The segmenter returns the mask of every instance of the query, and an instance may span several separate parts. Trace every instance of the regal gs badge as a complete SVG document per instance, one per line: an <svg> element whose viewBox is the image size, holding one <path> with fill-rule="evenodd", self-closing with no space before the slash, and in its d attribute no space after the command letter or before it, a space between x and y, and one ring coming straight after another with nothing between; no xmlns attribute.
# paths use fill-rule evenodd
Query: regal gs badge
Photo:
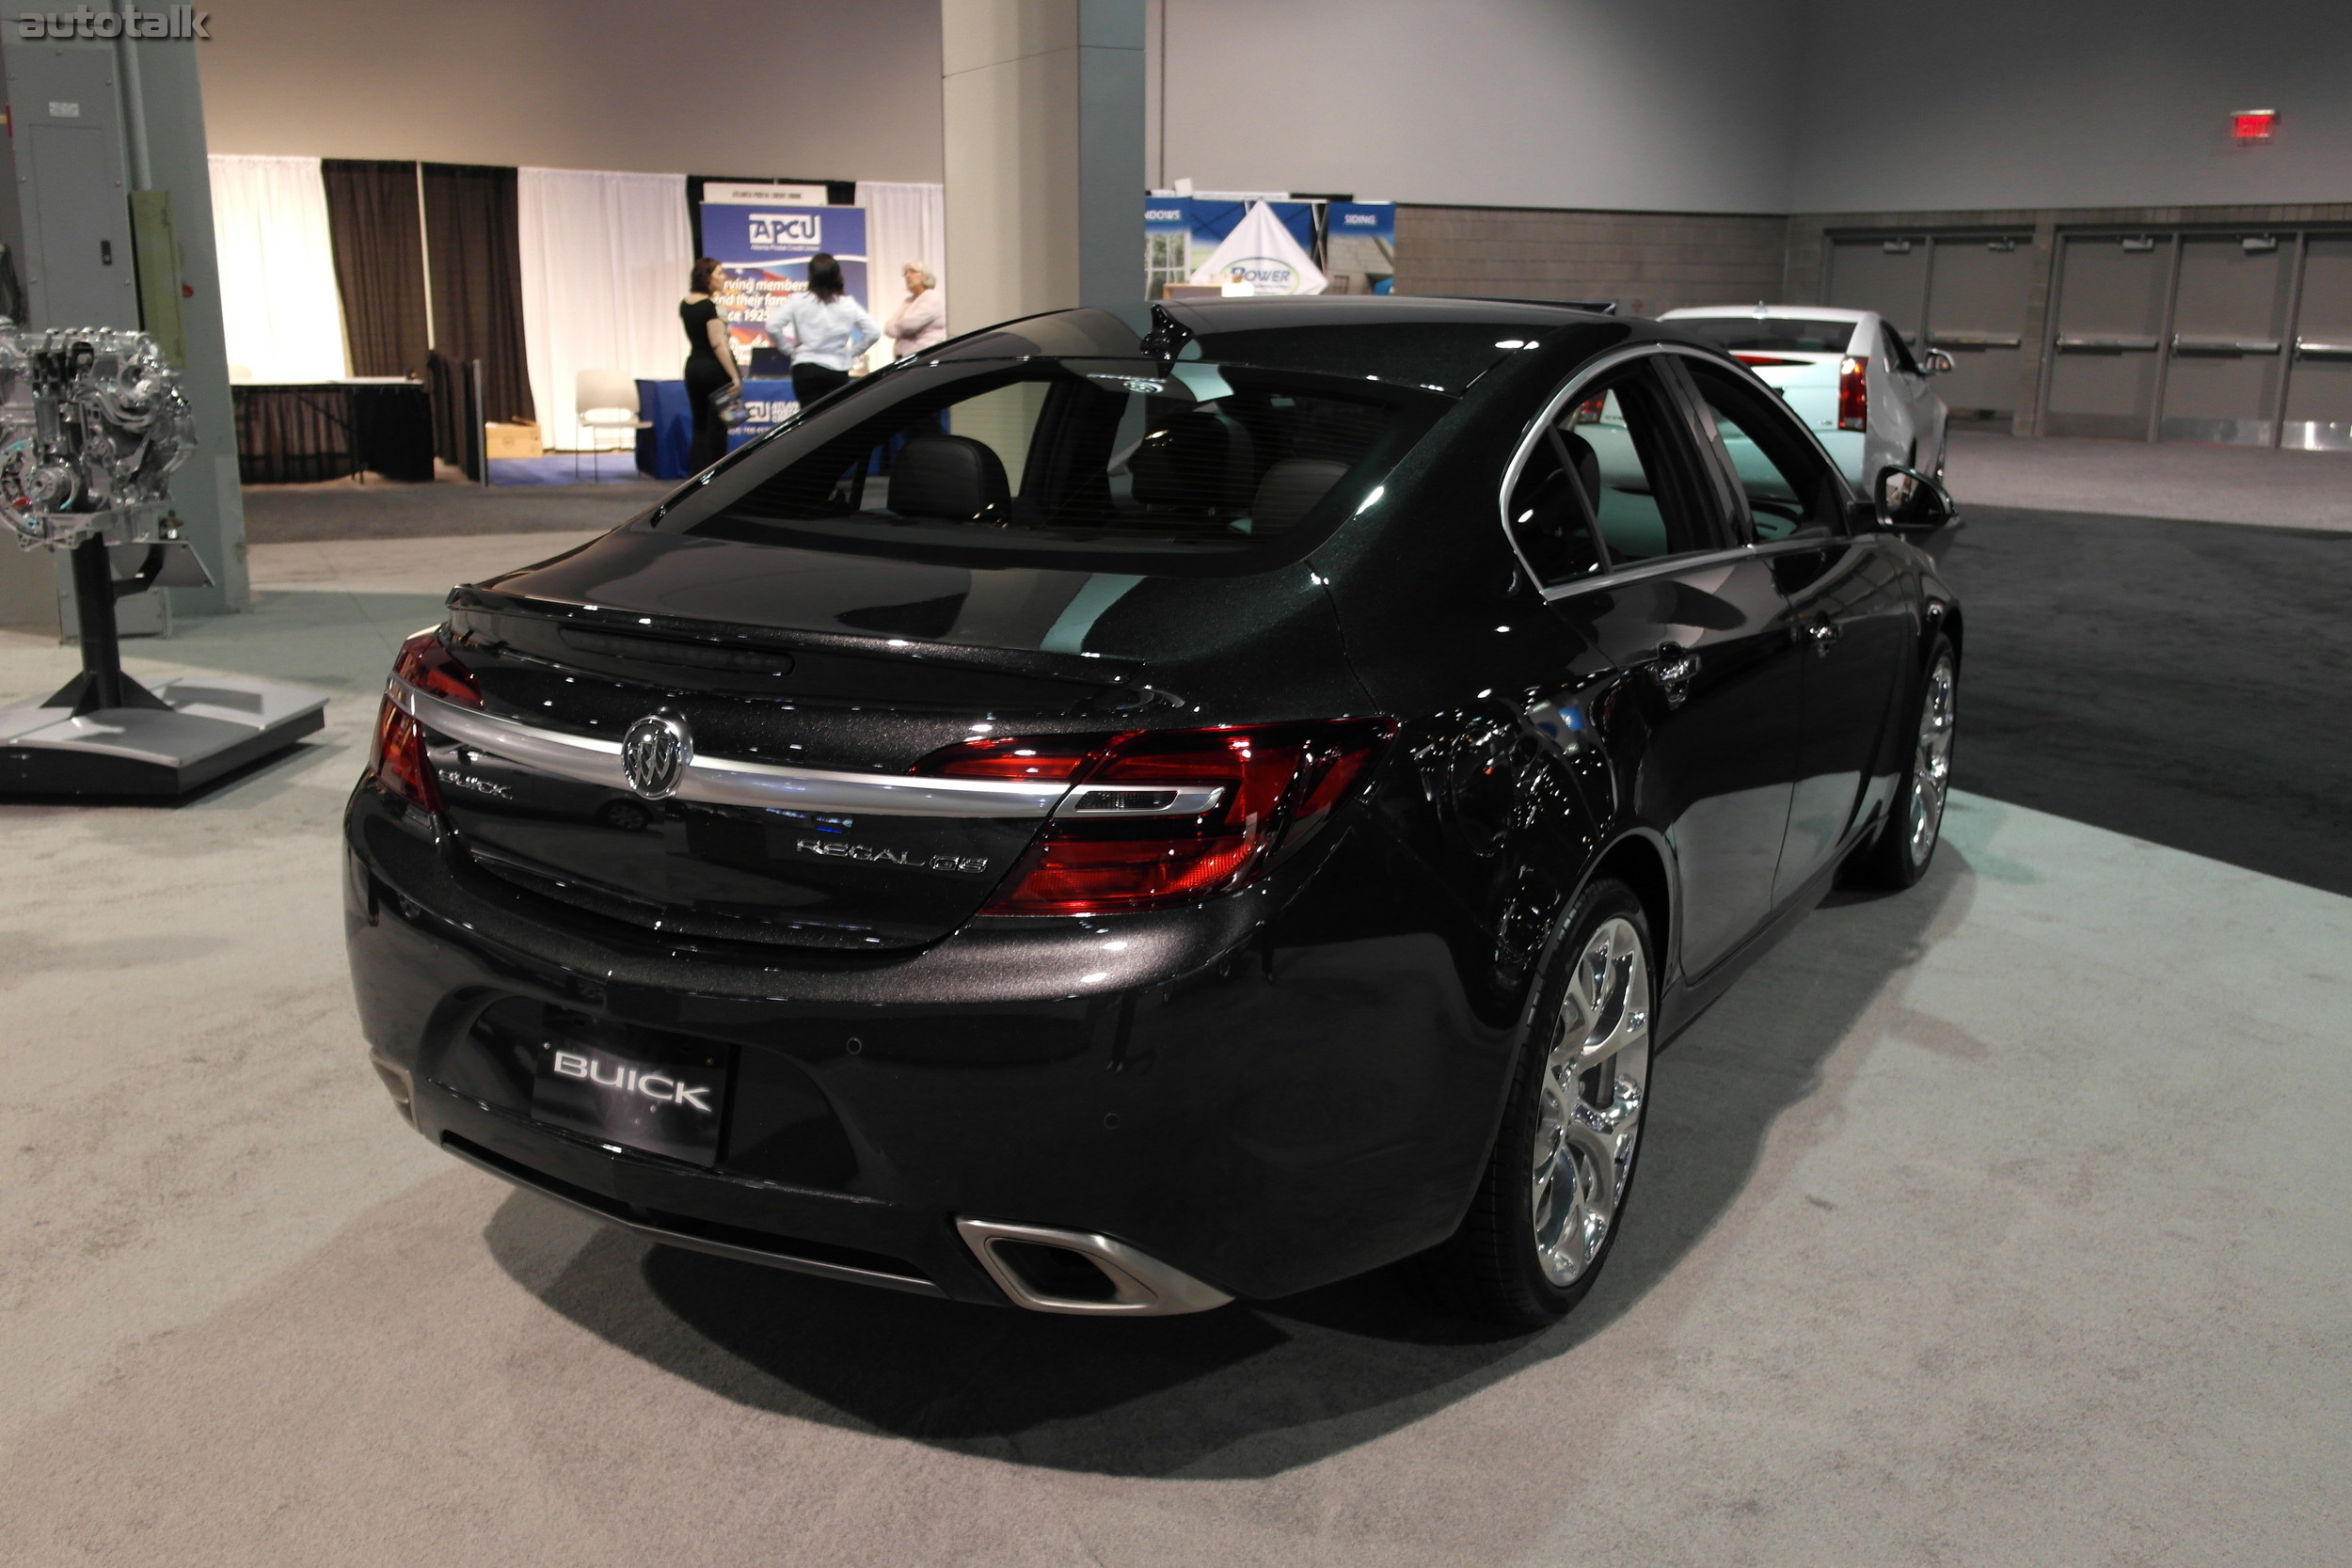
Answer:
<svg viewBox="0 0 2352 1568"><path fill-rule="evenodd" d="M693 756L691 732L681 721L649 714L632 724L623 737L621 755L622 771L628 786L637 796L648 800L666 799L674 794Z"/></svg>

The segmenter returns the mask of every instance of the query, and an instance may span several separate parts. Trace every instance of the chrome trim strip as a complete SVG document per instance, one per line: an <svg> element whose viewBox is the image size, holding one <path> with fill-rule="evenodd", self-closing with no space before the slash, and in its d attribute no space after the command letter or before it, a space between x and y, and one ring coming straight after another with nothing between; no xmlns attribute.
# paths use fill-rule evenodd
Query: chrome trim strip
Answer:
<svg viewBox="0 0 2352 1568"><path fill-rule="evenodd" d="M674 798L706 803L859 815L1041 819L1051 815L1067 793L1067 784L932 778L804 768L696 753L680 777ZM618 741L544 729L449 703L393 677L387 695L420 722L459 742L556 775L628 794Z"/></svg>
<svg viewBox="0 0 2352 1568"><path fill-rule="evenodd" d="M1121 1243L1103 1235L959 1217L956 1227L985 1270L1015 1305L1036 1311L1073 1315L1165 1316L1212 1310L1234 1298ZM994 1244L1001 1241L1025 1242L1079 1253L1102 1270L1116 1292L1109 1301L1044 1295L1026 1283L994 1253Z"/></svg>
<svg viewBox="0 0 2352 1568"><path fill-rule="evenodd" d="M1541 591L1547 603L1577 594L1714 564L1723 564L1822 548L1851 542L1856 536L1816 532L1786 540L1738 546L1714 551L1665 557L1596 577Z"/></svg>
<svg viewBox="0 0 2352 1568"><path fill-rule="evenodd" d="M1223 785L1130 784L1082 784L1073 787L1057 811L1057 817L1086 816L1137 818L1200 816L1216 808L1226 791ZM1173 799L1167 804L1146 809L1089 803L1092 798L1106 796L1154 796L1172 795Z"/></svg>

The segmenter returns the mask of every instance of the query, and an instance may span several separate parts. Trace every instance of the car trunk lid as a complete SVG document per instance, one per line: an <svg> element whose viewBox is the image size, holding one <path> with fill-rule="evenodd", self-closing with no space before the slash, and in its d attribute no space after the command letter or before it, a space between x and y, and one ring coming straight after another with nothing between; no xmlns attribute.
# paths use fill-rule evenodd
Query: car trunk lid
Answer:
<svg viewBox="0 0 2352 1568"><path fill-rule="evenodd" d="M1746 364L1764 382L1774 388L1794 412L1816 431L1836 429L1839 369L1846 356L1842 355L1796 351L1735 351L1734 357Z"/></svg>
<svg viewBox="0 0 2352 1568"><path fill-rule="evenodd" d="M939 748L1000 733L1100 735L1135 726L1168 702L1148 685L1142 661L1087 653L1075 645L1094 619L1138 579L1041 569L973 570L625 531L572 555L453 594L447 638L482 692L478 716L419 702L445 816L476 869L591 922L657 933L664 942L887 951L933 942L969 918L1042 826L1056 792L914 786L907 770ZM649 718L675 722L720 785L650 800L628 784L621 754L631 727Z"/></svg>

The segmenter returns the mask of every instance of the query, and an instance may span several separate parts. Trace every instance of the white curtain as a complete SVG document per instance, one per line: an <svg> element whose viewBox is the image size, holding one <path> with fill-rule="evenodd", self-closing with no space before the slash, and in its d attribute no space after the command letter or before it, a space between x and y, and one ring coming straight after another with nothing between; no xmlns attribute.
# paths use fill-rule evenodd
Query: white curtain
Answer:
<svg viewBox="0 0 2352 1568"><path fill-rule="evenodd" d="M688 287L693 258L687 214L685 176L525 167L518 170L517 201L526 357L543 440L552 450L575 450L585 445L577 418L577 375L583 370L615 370L636 378L676 380L681 375L688 347L676 309Z"/></svg>
<svg viewBox="0 0 2352 1568"><path fill-rule="evenodd" d="M264 381L324 381L344 377L347 365L340 296L333 261L320 158L309 157L211 155L210 175L227 357L239 378Z"/></svg>
<svg viewBox="0 0 2352 1568"><path fill-rule="evenodd" d="M879 323L885 322L905 299L902 270L908 262L919 262L939 277L942 301L952 301L952 280L944 276L944 186L934 183L861 182L856 184L856 203L866 211L869 291L873 297L864 302ZM887 337L870 353L869 363L886 364L895 353Z"/></svg>

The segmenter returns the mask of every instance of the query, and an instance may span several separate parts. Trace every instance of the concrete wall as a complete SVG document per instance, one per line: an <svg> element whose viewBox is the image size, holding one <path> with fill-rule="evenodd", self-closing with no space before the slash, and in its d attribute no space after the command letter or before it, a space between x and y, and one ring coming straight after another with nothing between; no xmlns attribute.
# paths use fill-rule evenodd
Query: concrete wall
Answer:
<svg viewBox="0 0 2352 1568"><path fill-rule="evenodd" d="M1807 7L1805 60L1816 87L1790 100L1798 119L1789 210L1801 212L2303 203L2352 200L2352 8L2338 0L1815 0ZM2247 149L2232 142L2227 115L2241 107L2275 107L2282 117L2273 144Z"/></svg>
<svg viewBox="0 0 2352 1568"><path fill-rule="evenodd" d="M199 46L211 150L734 175L934 182L942 178L939 0L863 0L828 5L764 0L242 0L212 16L213 40Z"/></svg>
<svg viewBox="0 0 2352 1568"><path fill-rule="evenodd" d="M1627 313L1651 314L1682 306L1778 297L1782 284L1788 224L1779 217L1645 213L1609 213L1406 205L1398 211L1397 291L1407 293L1614 299Z"/></svg>
<svg viewBox="0 0 2352 1568"><path fill-rule="evenodd" d="M1746 213L2329 201L2352 195L2352 10L2337 0L1657 0L1636 8L1585 0L1489 0L1447 8L1402 0L1151 0L1150 174L1156 184L1185 175L1203 187L1333 190L1422 203L1655 212ZM674 0L657 7L639 0L240 0L199 49L213 150L703 172L927 181L942 179L938 0ZM2259 104L2285 115L2274 145L2248 150L2230 144L2224 115Z"/></svg>
<svg viewBox="0 0 2352 1568"><path fill-rule="evenodd" d="M1425 203L1707 212L1788 212L1793 125L1788 87L1802 64L1792 0L1650 0L1633 7L1591 0L1485 0L1444 6L1406 0L1154 0L1152 47L1163 50L1165 90L1151 103L1156 133L1165 98L1165 146L1152 145L1154 183L1188 176L1202 189L1292 189Z"/></svg>

